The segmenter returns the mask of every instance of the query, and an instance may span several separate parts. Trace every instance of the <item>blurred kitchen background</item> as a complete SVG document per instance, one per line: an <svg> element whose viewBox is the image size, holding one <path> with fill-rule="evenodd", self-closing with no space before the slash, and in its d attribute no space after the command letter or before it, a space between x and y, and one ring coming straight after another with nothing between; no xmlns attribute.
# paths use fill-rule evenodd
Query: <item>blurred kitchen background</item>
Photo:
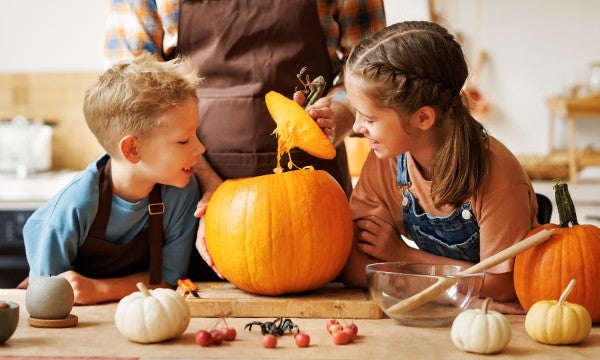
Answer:
<svg viewBox="0 0 600 360"><path fill-rule="evenodd" d="M552 180L559 177L568 180L578 210L580 223L600 223L600 49L598 45L600 1L594 0L433 0L385 0L387 23L413 19L437 20L459 36L471 68L469 88L479 101L473 102L473 112L492 134L505 143L519 158L534 181L535 190L553 199ZM0 287L12 287L27 274L20 229L31 212L50 197L84 167L103 152L85 125L81 108L84 90L107 65L103 56L103 34L108 2L71 0L22 0L3 3L0 22ZM350 138L348 142L351 171L357 176L369 146L357 138ZM554 210L553 222L559 221Z"/></svg>

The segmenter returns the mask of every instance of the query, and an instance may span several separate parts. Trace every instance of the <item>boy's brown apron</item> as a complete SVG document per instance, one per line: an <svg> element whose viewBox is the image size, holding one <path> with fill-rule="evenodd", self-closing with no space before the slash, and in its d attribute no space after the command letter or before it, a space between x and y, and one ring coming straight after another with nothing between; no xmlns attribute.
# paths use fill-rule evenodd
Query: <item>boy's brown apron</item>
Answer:
<svg viewBox="0 0 600 360"><path fill-rule="evenodd" d="M263 95L272 90L291 97L295 89L303 87L295 76L304 65L312 78L321 75L325 77L327 84L331 85L333 72L315 2L304 0L283 0L279 1L247 0L231 1L209 0L205 1L182 1L180 10L177 53L193 58L205 80L198 90L200 115L199 136L206 148L205 156L217 173L224 179L246 177L271 174L276 165L277 140L273 132L275 124L266 108ZM299 150L292 152L292 161L299 166L312 165L316 168L328 171L341 185L349 197L352 188L344 144L337 148L337 157L332 160L317 159ZM191 262L190 277L211 280L216 277L194 250ZM282 166L287 167L287 157L281 161ZM202 269L193 269L199 265Z"/></svg>
<svg viewBox="0 0 600 360"><path fill-rule="evenodd" d="M105 240L105 234L111 210L112 200L112 183L110 175L110 159L105 165L99 168L99 204L97 213L87 238L78 251L77 257L73 263L73 270L84 276L92 278L107 278L120 277L150 269L150 284L159 284L162 279L162 252L163 240L162 215L164 211L164 206L161 199L160 186L156 184L149 196L149 225L128 244L115 244Z"/></svg>

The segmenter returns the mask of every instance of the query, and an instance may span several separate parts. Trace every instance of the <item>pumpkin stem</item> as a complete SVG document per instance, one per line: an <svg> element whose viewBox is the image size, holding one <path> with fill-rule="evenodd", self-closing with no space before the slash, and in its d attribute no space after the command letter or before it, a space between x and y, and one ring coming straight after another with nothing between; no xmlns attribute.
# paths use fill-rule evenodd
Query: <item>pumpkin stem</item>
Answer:
<svg viewBox="0 0 600 360"><path fill-rule="evenodd" d="M568 228L578 224L576 212L572 199L569 192L567 183L559 179L554 187L555 193L555 197L560 221L559 226L563 228Z"/></svg>
<svg viewBox="0 0 600 360"><path fill-rule="evenodd" d="M136 286L144 296L148 297L152 295L150 293L149 291L145 285L141 282L138 282L136 285Z"/></svg>
<svg viewBox="0 0 600 360"><path fill-rule="evenodd" d="M484 302L482 306L482 312L485 314L487 314L488 309L489 305L492 300L492 298L491 297L487 297Z"/></svg>
<svg viewBox="0 0 600 360"><path fill-rule="evenodd" d="M559 299L558 304L559 306L563 306L564 302L565 302L567 297L570 293L575 285L576 281L575 279L571 279L571 280L565 289L562 293Z"/></svg>
<svg viewBox="0 0 600 360"><path fill-rule="evenodd" d="M296 76L305 89L301 91L305 94L306 102L304 106L305 109L312 104L317 100L322 97L326 87L326 82L323 76L319 75L311 81L310 77L307 73L304 80L303 77L307 71L307 67L302 67L298 74Z"/></svg>

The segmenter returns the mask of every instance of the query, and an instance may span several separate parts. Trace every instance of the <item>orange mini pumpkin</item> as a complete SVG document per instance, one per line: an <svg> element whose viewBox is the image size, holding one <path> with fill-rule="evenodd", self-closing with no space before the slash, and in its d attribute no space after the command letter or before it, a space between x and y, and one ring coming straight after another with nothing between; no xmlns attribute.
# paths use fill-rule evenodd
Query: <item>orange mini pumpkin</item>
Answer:
<svg viewBox="0 0 600 360"><path fill-rule="evenodd" d="M279 163L282 152L288 152L294 147L299 147L313 155L326 158L335 156L335 148L310 116L297 103L271 91L266 98L268 108L277 124L275 132L279 137L278 164L274 174L249 178L225 181L215 192L210 199L205 217L205 236L207 248L219 272L231 283L248 292L264 295L278 295L303 292L319 288L331 281L340 273L351 251L353 232L353 225L348 201L340 185L324 170L302 169L284 172Z"/></svg>
<svg viewBox="0 0 600 360"><path fill-rule="evenodd" d="M536 302L543 300L559 298L566 283L575 278L578 286L570 295L570 302L584 306L590 314L593 322L600 322L600 307L598 281L600 274L600 228L590 224L582 225L578 224L575 209L566 183L559 181L555 186L555 194L560 224L547 224L532 230L527 236L531 235L543 229L556 229L550 239L516 256L514 267L514 283L517 296L523 307L527 310Z"/></svg>

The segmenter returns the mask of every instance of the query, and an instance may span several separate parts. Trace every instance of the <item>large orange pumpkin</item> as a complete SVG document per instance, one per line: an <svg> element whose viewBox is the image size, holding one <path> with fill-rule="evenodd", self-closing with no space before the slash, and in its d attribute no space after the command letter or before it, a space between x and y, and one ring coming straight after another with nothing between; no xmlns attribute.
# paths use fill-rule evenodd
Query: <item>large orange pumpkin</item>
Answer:
<svg viewBox="0 0 600 360"><path fill-rule="evenodd" d="M555 186L555 194L560 224L547 224L532 230L529 236L543 229L556 229L550 239L516 256L514 267L514 282L517 296L523 307L527 310L535 303L539 301L559 298L565 285L572 279L576 279L578 285L569 296L569 302L584 306L590 314L594 323L600 322L600 288L597 283L600 278L600 228L593 225L578 225L575 209L566 183L559 181Z"/></svg>
<svg viewBox="0 0 600 360"><path fill-rule="evenodd" d="M206 246L219 272L235 286L252 293L266 295L278 295L303 292L319 288L331 281L340 273L351 251L353 232L353 226L348 201L340 185L327 173L321 170L301 169L284 172L279 163L282 154L297 146L316 156L328 158L335 156L335 148L309 115L299 105L279 94L272 92L266 96L268 108L277 124L275 132L279 137L278 165L273 174L249 178L225 181L215 192L210 199L205 217L205 232Z"/></svg>
<svg viewBox="0 0 600 360"><path fill-rule="evenodd" d="M336 181L325 171L305 169L244 179L225 181L212 196L205 216L206 246L217 268L226 279L240 288L255 294L276 295L301 292L316 289L333 280L341 271L351 250L353 228L347 198Z"/></svg>

